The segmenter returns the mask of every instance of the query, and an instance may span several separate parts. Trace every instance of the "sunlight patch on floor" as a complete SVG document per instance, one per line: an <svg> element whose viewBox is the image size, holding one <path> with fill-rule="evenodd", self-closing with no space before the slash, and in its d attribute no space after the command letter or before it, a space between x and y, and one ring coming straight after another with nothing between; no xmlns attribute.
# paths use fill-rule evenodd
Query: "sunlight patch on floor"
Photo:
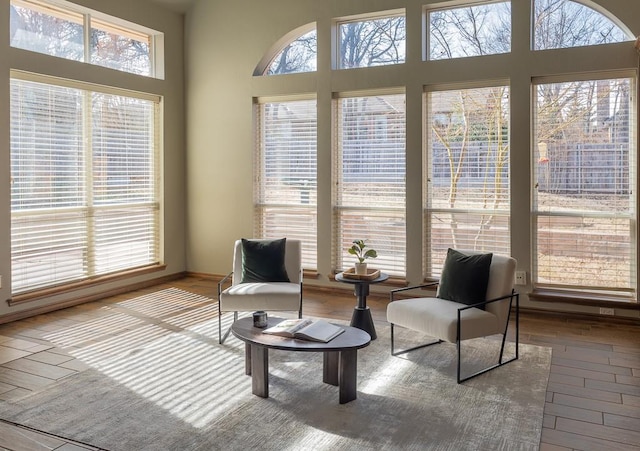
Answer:
<svg viewBox="0 0 640 451"><path fill-rule="evenodd" d="M81 323L46 334L45 338L86 364L121 384L137 395L141 396L195 427L202 428L229 409L241 396L251 396L251 378L245 375L244 344L231 338L222 346L218 344L217 304L209 298L174 288L169 288L120 302ZM223 329L227 329L233 321L233 314L223 316Z"/></svg>

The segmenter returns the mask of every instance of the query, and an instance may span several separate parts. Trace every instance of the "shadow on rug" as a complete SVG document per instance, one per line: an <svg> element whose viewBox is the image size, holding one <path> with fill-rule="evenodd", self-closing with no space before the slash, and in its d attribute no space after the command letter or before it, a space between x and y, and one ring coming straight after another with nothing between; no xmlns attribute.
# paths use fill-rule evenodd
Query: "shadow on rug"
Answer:
<svg viewBox="0 0 640 451"><path fill-rule="evenodd" d="M338 388L322 383L322 358L321 354L270 351L270 398L262 399L251 394L251 378L244 375L244 344L232 337L222 346L217 343L217 318L193 315L198 308L214 310L210 301L186 314L169 315L161 321L145 323L78 348L73 353L93 368L62 381L45 391L10 403L0 403L1 416L11 421L111 450L201 450L232 449L327 450L339 449L492 450L537 450L539 445L551 353L551 349L528 345L520 345L520 359L460 385L455 380L455 345L441 344L396 357L389 355L389 327L379 327L377 340L358 352L358 399L345 405L338 404ZM479 339L465 342L463 361L485 364L494 359L500 343L495 340ZM474 368L463 367L463 372Z"/></svg>

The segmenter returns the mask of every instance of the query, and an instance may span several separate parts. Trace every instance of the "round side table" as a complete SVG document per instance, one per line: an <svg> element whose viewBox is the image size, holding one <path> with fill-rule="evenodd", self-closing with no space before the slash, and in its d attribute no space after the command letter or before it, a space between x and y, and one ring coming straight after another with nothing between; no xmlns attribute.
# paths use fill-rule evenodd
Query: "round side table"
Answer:
<svg viewBox="0 0 640 451"><path fill-rule="evenodd" d="M351 326L368 332L372 340L376 340L377 336L371 313L369 308L366 304L366 298L369 294L369 285L386 281L390 277L386 274L381 272L377 278L369 280L351 278L345 277L343 273L336 274L335 279L340 282L354 285L354 294L357 299L357 304L352 315Z"/></svg>

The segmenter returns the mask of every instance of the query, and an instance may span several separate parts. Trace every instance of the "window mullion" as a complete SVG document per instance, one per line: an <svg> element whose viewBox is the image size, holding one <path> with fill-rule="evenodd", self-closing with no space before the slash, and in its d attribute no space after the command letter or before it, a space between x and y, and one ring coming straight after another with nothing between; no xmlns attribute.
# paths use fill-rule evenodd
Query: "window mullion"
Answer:
<svg viewBox="0 0 640 451"><path fill-rule="evenodd" d="M94 180L93 157L93 138L92 125L93 121L92 106L92 93L87 91L83 91L83 112L84 170L84 188L86 215L87 243L86 255L87 275L90 277L96 275L95 254L96 238L94 200Z"/></svg>

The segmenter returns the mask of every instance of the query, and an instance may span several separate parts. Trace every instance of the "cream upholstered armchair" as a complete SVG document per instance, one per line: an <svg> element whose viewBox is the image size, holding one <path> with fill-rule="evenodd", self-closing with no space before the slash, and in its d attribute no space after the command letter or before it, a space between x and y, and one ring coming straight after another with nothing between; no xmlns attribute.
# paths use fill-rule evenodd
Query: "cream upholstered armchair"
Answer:
<svg viewBox="0 0 640 451"><path fill-rule="evenodd" d="M301 261L301 240L283 238L279 240L243 239L236 241L234 247L233 270L218 283L218 307L219 341L221 345L230 333L228 328L223 337L222 327L222 312L234 312L234 320L237 320L239 311L298 311L298 317L302 318L302 307L303 277Z"/></svg>
<svg viewBox="0 0 640 451"><path fill-rule="evenodd" d="M513 290L516 265L516 260L508 256L458 251L449 249L440 281L432 283L392 290L387 310L387 319L391 326L391 354L397 355L444 341L457 344L457 383L461 382L518 359L519 309L519 294ZM468 376L461 378L461 343L465 340L493 335L502 334L502 340L498 362L491 366ZM394 326L399 326L420 332L435 338L434 341L397 352L394 346ZM502 360L512 307L515 307L515 356L508 360ZM437 287L436 297L425 297L402 299L397 299L399 293L418 288Z"/></svg>

